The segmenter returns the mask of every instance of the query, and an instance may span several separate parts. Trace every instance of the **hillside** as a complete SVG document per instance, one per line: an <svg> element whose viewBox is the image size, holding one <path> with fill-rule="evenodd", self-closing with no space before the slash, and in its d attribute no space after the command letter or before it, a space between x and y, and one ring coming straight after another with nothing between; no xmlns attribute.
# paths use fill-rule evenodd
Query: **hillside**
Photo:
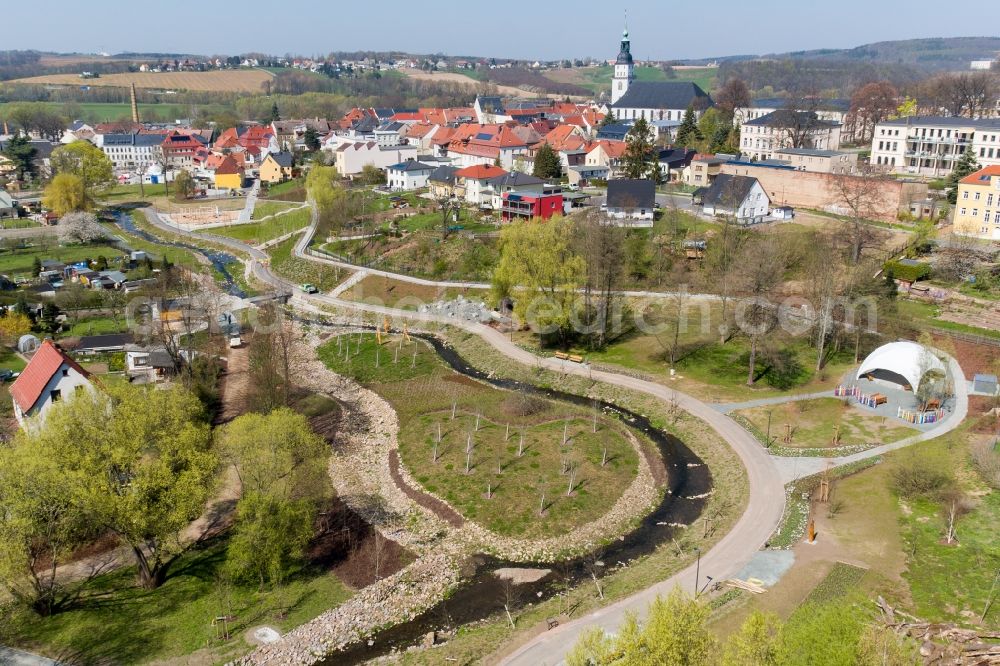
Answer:
<svg viewBox="0 0 1000 666"><path fill-rule="evenodd" d="M824 59L839 61L857 61L875 64L909 65L926 72L932 72L968 69L970 61L995 57L1000 53L1000 37L957 37L953 38L927 38L879 42L846 49L821 49L751 56L746 55L722 57L722 61L746 60L758 58L775 59L805 59L809 60Z"/></svg>
<svg viewBox="0 0 1000 666"><path fill-rule="evenodd" d="M544 71L544 77L560 83L570 84L585 88L595 95L610 91L613 71L609 64L593 67L563 68ZM710 67L696 67L688 69L675 69L673 80L694 82L708 93L715 87L717 69ZM665 81L668 77L660 67L637 66L635 72L637 81Z"/></svg>

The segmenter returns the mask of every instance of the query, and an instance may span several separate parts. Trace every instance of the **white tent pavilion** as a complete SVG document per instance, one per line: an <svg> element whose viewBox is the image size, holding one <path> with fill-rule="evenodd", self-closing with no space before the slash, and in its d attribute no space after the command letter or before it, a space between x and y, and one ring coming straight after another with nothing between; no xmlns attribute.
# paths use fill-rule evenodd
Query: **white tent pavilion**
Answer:
<svg viewBox="0 0 1000 666"><path fill-rule="evenodd" d="M946 376L946 369L942 361L923 345L908 341L899 341L880 346L865 359L858 370L856 377L860 379L867 377L899 385L915 392L928 372L936 372Z"/></svg>

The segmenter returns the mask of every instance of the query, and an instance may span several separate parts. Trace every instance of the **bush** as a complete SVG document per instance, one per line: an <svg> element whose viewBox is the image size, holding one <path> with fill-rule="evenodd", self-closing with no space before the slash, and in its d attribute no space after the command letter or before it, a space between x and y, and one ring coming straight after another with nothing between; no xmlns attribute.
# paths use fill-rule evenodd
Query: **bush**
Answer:
<svg viewBox="0 0 1000 666"><path fill-rule="evenodd" d="M985 483L986 483L994 489L1000 490L1000 451L998 451L995 444L987 440L972 445L971 456L973 464Z"/></svg>
<svg viewBox="0 0 1000 666"><path fill-rule="evenodd" d="M889 261L882 267L886 273L891 272L893 276L897 279L909 282L913 282L928 277L931 272L931 268L929 264L921 263L914 265L903 264L898 261Z"/></svg>
<svg viewBox="0 0 1000 666"><path fill-rule="evenodd" d="M933 467L925 461L913 460L901 464L891 471L891 476L893 489L902 497L911 498L923 497L932 499L938 496L951 482L950 475Z"/></svg>
<svg viewBox="0 0 1000 666"><path fill-rule="evenodd" d="M526 417L541 412L547 408L547 404L542 400L533 396L524 394L512 394L505 398L501 406L501 410L506 414L517 417Z"/></svg>

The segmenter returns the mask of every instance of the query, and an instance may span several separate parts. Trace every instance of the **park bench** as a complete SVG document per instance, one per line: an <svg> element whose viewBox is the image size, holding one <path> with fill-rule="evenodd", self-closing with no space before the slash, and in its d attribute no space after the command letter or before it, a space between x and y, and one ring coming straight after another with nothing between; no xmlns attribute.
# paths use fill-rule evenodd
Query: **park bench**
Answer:
<svg viewBox="0 0 1000 666"><path fill-rule="evenodd" d="M567 360L569 359L569 355L567 353L559 351L556 351L554 355L557 359L563 360Z"/></svg>

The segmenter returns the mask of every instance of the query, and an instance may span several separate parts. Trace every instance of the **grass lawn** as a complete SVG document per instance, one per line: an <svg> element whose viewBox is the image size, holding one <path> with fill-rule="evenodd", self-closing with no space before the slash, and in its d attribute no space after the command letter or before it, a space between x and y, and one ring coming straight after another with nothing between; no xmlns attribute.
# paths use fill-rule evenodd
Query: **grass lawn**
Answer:
<svg viewBox="0 0 1000 666"><path fill-rule="evenodd" d="M76 337L114 333L120 333L124 328L124 321L121 317L117 324L111 317L86 317L77 319L70 315L68 320L69 328L63 331L60 335L62 337Z"/></svg>
<svg viewBox="0 0 1000 666"><path fill-rule="evenodd" d="M268 195L273 195L286 194L288 193L304 187L304 180L300 179L295 179L293 180L289 180L279 183L271 184L267 186L267 191Z"/></svg>
<svg viewBox="0 0 1000 666"><path fill-rule="evenodd" d="M247 242L260 243L308 226L310 222L310 209L299 209L264 221L223 227L219 227L206 230L207 233L228 237Z"/></svg>
<svg viewBox="0 0 1000 666"><path fill-rule="evenodd" d="M105 224L111 233L124 239L126 244L134 250L143 251L158 259L165 257L172 264L184 267L194 272L205 272L209 270L205 263L200 260L193 251L183 248L165 245L149 241L129 233L114 225ZM142 216L134 215L133 219L137 226L155 234L157 230L146 227Z"/></svg>
<svg viewBox="0 0 1000 666"><path fill-rule="evenodd" d="M407 343L398 336L386 336L380 347L371 333L359 336L339 336L324 343L318 350L320 358L335 372L349 375L371 386L391 402L400 417L400 453L403 464L427 490L445 499L467 518L495 532L506 535L535 538L564 533L605 513L637 474L638 458L619 426L599 418L597 433L592 433L592 415L586 410L496 389L461 376L447 368L427 344L418 340ZM576 466L573 492L569 495L569 476L563 473L563 459ZM442 429L437 461L432 454L439 424ZM473 450L466 473L466 447L471 433ZM517 456L521 432L524 436L523 455ZM607 464L601 465L604 447L608 448ZM545 513L539 516L543 490ZM456 417L451 419L452 404L456 409ZM568 442L563 446L564 426Z"/></svg>
<svg viewBox="0 0 1000 666"><path fill-rule="evenodd" d="M989 328L981 328L960 323L937 319L938 307L932 304L906 299L901 299L896 303L899 314L909 318L914 325L918 326L922 324L945 330L1000 339L1000 330Z"/></svg>
<svg viewBox="0 0 1000 666"><path fill-rule="evenodd" d="M20 274L30 275L35 256L42 260L53 259L67 264L89 259L95 259L100 255L107 257L116 257L123 254L122 250L106 243L87 245L76 245L64 246L53 243L32 245L26 248L0 249L0 273L13 277Z"/></svg>
<svg viewBox="0 0 1000 666"><path fill-rule="evenodd" d="M271 260L270 266L276 273L297 284L310 283L314 285L321 291L328 291L337 285L344 277L344 270L317 262L299 258L292 255L292 249L299 239L292 237L268 249Z"/></svg>
<svg viewBox="0 0 1000 666"><path fill-rule="evenodd" d="M597 67L578 68L575 72L578 76L572 78L572 82L597 92L610 89L613 71L611 65L604 65ZM683 70L675 70L673 81L691 81L697 83L705 92L711 92L715 85L718 69L705 67ZM657 67L637 66L635 70L636 80L647 82L664 81L668 80L664 71Z"/></svg>
<svg viewBox="0 0 1000 666"><path fill-rule="evenodd" d="M441 288L400 281L382 276L369 276L359 282L341 295L343 299L374 304L381 304L408 310L416 310L422 304L454 299L461 295L468 299L487 299L490 295L487 290Z"/></svg>
<svg viewBox="0 0 1000 666"><path fill-rule="evenodd" d="M587 360L603 365L616 366L643 373L658 381L668 381L679 389L711 401L731 402L796 393L807 393L834 388L840 379L853 365L853 353L846 352L831 356L821 372L815 373L815 351L806 338L772 334L769 344L775 349L775 360L782 363L770 363L759 354L756 366L756 381L753 387L746 386L749 354L749 339L736 337L721 345L715 332L719 317L718 306L705 301L691 300L688 306L687 330L682 330L675 379L669 379L669 364L664 347L655 335L633 332L614 340L602 350L591 350L581 346L571 347L570 352L586 356ZM527 346L538 346L538 336L532 333L515 334L515 340Z"/></svg>
<svg viewBox="0 0 1000 666"><path fill-rule="evenodd" d="M290 202L259 200L256 205L252 214L252 219L260 219L269 216L281 213L290 209L295 204Z"/></svg>
<svg viewBox="0 0 1000 666"><path fill-rule="evenodd" d="M73 663L139 663L188 655L207 647L212 648L203 663L218 663L241 654L251 648L242 637L247 630L261 624L273 625L284 632L343 602L351 596L351 591L333 574L311 569L297 571L281 587L260 591L255 584L221 584L219 579L225 559L225 541L217 541L202 550L196 550L182 557L172 570L172 575L160 589L149 591L135 587L135 570L130 567L99 577L78 607L48 618L40 618L29 611L12 608L4 609L5 620L0 625L0 642L63 659L72 654ZM212 619L223 615L233 615L235 619L229 625L232 638L224 642L219 640Z"/></svg>
<svg viewBox="0 0 1000 666"><path fill-rule="evenodd" d="M117 185L105 192L101 194L100 199L109 205L118 204L131 201L139 201L156 197L165 197L167 193L165 184L153 184L143 185L141 189L138 184L129 184L127 185Z"/></svg>
<svg viewBox="0 0 1000 666"><path fill-rule="evenodd" d="M785 424L792 424L791 442L781 445L796 448L817 448L833 446L833 438L838 425L840 434L840 446L859 444L885 444L914 435L917 431L882 417L863 413L836 398L820 398L739 410L734 413L748 419L761 433L766 433L770 413L770 432L772 437L781 440L785 431Z"/></svg>
<svg viewBox="0 0 1000 666"><path fill-rule="evenodd" d="M6 346L0 346L0 369L8 369L17 372L22 371L26 365L26 361L11 348Z"/></svg>
<svg viewBox="0 0 1000 666"><path fill-rule="evenodd" d="M0 220L0 229L17 229L32 228L41 226L40 223L29 218L19 218L17 219L6 219Z"/></svg>

